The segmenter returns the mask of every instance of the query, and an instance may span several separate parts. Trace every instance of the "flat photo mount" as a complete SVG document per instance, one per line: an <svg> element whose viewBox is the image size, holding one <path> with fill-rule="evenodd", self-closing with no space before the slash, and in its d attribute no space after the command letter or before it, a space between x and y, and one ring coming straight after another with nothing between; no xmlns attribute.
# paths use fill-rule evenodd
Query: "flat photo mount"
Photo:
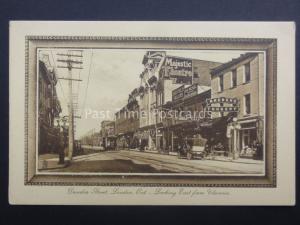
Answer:
<svg viewBox="0 0 300 225"><path fill-rule="evenodd" d="M171 187L238 187L277 188L277 161L276 154L277 150L276 146L277 96L277 39L269 38L229 38L193 37L157 37L115 36L111 37L105 36L26 36L25 43L25 140L24 185L53 186L114 186ZM265 154L264 159L264 174L259 176L255 175L227 175L219 174L215 175L203 174L200 175L196 174L142 174L102 173L84 174L79 173L66 174L62 173L56 174L46 173L48 174L39 173L37 167L38 163L37 150L38 152L37 113L38 98L37 96L38 50L43 48L60 49L109 49L120 50L124 49L155 50L209 50L263 52L265 57L265 99L264 104L265 108L264 123L265 121L264 134L265 140L264 150Z"/></svg>

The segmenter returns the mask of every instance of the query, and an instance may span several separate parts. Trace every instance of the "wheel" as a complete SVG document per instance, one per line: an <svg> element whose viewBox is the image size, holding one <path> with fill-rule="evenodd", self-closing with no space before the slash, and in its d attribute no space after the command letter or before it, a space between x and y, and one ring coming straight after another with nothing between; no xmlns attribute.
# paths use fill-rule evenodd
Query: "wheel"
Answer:
<svg viewBox="0 0 300 225"><path fill-rule="evenodd" d="M188 152L187 155L187 159L190 160L193 158L192 153Z"/></svg>

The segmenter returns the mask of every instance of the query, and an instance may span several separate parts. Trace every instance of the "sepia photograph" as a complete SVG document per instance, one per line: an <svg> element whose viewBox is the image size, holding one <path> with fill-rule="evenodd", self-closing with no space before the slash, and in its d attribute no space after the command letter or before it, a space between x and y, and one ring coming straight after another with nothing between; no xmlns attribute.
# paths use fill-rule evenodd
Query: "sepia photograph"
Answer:
<svg viewBox="0 0 300 225"><path fill-rule="evenodd" d="M226 50L143 49L91 48L37 48L37 134L37 174L76 174L86 173L97 174L117 173L124 174L162 174L179 175L183 174L212 175L253 175L260 176L265 174L265 74L266 68L264 51Z"/></svg>
<svg viewBox="0 0 300 225"><path fill-rule="evenodd" d="M293 143L294 109L293 101L294 57L294 28L292 23L276 23L160 22L36 22L11 22L10 67L10 151L9 159L10 203L15 204L55 204L112 205L116 204L159 205L225 205L294 204L294 147Z"/></svg>

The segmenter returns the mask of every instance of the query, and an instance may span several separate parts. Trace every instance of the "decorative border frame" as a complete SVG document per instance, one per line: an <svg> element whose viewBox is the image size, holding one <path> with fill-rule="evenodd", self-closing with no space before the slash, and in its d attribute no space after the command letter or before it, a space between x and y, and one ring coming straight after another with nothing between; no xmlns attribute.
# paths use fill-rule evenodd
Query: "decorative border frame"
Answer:
<svg viewBox="0 0 300 225"><path fill-rule="evenodd" d="M277 185L277 165L276 142L277 88L277 39L267 38L220 38L198 37L135 37L99 36L26 36L25 39L25 143L25 162L24 185L30 185L79 186L136 186L153 187L157 186L170 187L236 187L275 188ZM266 125L265 130L266 146L265 144L266 154L265 159L266 161L265 176L261 177L253 176L211 176L207 175L195 176L163 176L163 180L155 175L132 175L128 176L120 175L68 175L64 174L60 175L35 175L36 155L31 153L36 151L35 109L31 111L32 107L36 107L35 85L36 73L36 48L40 47L79 48L78 44L82 45L86 44L90 46L102 45L111 46L111 48L121 49L130 46L141 46L137 48L144 49L148 48L155 49L170 49L170 47L175 45L175 49L180 49L184 46L191 50L199 49L200 50L210 49L217 50L254 50L265 51L266 59L266 90L265 105L266 109L265 118ZM190 48L195 45L197 48Z"/></svg>

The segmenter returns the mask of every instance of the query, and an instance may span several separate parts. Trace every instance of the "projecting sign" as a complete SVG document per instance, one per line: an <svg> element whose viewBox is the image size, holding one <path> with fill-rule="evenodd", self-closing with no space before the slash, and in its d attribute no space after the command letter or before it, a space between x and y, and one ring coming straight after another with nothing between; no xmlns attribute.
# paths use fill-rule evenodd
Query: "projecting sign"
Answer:
<svg viewBox="0 0 300 225"><path fill-rule="evenodd" d="M191 97L192 97L198 94L198 85L196 84L194 84L190 86L185 88L184 85L183 85L176 89L172 92L172 100L174 101L184 99Z"/></svg>
<svg viewBox="0 0 300 225"><path fill-rule="evenodd" d="M221 106L215 107L208 106L207 108L206 106L206 110L212 112L237 112L239 111L239 107L225 107Z"/></svg>
<svg viewBox="0 0 300 225"><path fill-rule="evenodd" d="M172 92L172 100L175 101L192 97L198 94L198 85L196 84L194 84L188 87L184 88L184 85L183 85L176 89Z"/></svg>
<svg viewBox="0 0 300 225"><path fill-rule="evenodd" d="M236 104L238 103L238 99L236 98L232 98L218 97L220 98L216 98L208 99L206 100L207 104L219 103L223 103Z"/></svg>
<svg viewBox="0 0 300 225"><path fill-rule="evenodd" d="M172 91L172 101L176 101L182 99L184 95L184 85L183 85L178 88Z"/></svg>
<svg viewBox="0 0 300 225"><path fill-rule="evenodd" d="M198 86L199 85L195 84L193 85L192 85L184 89L184 98L187 98L192 97L196 95L197 95L198 91Z"/></svg>
<svg viewBox="0 0 300 225"><path fill-rule="evenodd" d="M237 98L230 98L221 97L217 98L209 99L206 100L207 104L206 111L213 112L239 112L239 106L238 104L239 102ZM224 104L225 103L228 105L226 106L220 105L220 104ZM219 105L216 105L214 104L218 104Z"/></svg>

